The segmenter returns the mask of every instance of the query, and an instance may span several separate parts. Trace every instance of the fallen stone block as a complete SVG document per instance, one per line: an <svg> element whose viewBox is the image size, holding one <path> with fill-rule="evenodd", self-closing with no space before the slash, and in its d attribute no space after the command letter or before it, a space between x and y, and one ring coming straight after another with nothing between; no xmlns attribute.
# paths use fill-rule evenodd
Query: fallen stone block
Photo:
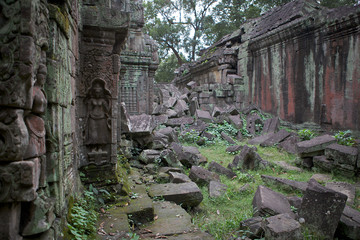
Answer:
<svg viewBox="0 0 360 240"><path fill-rule="evenodd" d="M170 119L179 117L178 116L178 114L175 110L171 109L167 109L165 113L165 115Z"/></svg>
<svg viewBox="0 0 360 240"><path fill-rule="evenodd" d="M313 179L322 184L327 182L331 181L332 177L330 175L324 174L316 174L312 175L311 179Z"/></svg>
<svg viewBox="0 0 360 240"><path fill-rule="evenodd" d="M174 172L169 172L170 178L170 182L173 183L180 183L191 182L191 179L186 175L182 173Z"/></svg>
<svg viewBox="0 0 360 240"><path fill-rule="evenodd" d="M296 209L300 209L302 201L302 198L297 196L291 196L287 197L287 199L292 207L295 207Z"/></svg>
<svg viewBox="0 0 360 240"><path fill-rule="evenodd" d="M250 134L254 136L258 133L260 133L261 129L260 130L259 125L262 125L263 123L261 119L258 114L254 113L250 115L248 115L247 120L247 129Z"/></svg>
<svg viewBox="0 0 360 240"><path fill-rule="evenodd" d="M236 143L232 138L223 132L222 131L221 136L222 138L230 144L231 144L235 145Z"/></svg>
<svg viewBox="0 0 360 240"><path fill-rule="evenodd" d="M179 205L183 207L193 207L199 205L203 199L203 196L198 186L193 182L189 182L185 183L181 183L175 184L176 183L162 184L156 184L151 186L149 190L149 194L151 198L158 197L162 197L168 201L172 201Z"/></svg>
<svg viewBox="0 0 360 240"><path fill-rule="evenodd" d="M147 149L143 151L142 151L139 157L139 160L146 164L152 163L156 162L154 161L160 157L160 151L148 149Z"/></svg>
<svg viewBox="0 0 360 240"><path fill-rule="evenodd" d="M159 169L159 173L166 173L173 172L184 173L184 172L183 168L167 167L162 167L160 168Z"/></svg>
<svg viewBox="0 0 360 240"><path fill-rule="evenodd" d="M287 171L293 171L300 172L304 171L302 169L291 165L284 161L275 161L274 164L279 167Z"/></svg>
<svg viewBox="0 0 360 240"><path fill-rule="evenodd" d="M196 166L192 166L189 175L190 179L196 183L200 185L207 185L211 182L209 181L220 181L218 174L209 171L201 167Z"/></svg>
<svg viewBox="0 0 360 240"><path fill-rule="evenodd" d="M336 231L335 236L339 239L360 239L360 212L346 205L342 214L338 225Z"/></svg>
<svg viewBox="0 0 360 240"><path fill-rule="evenodd" d="M210 198L211 197L219 197L226 193L227 187L228 186L217 181L210 181L208 189Z"/></svg>
<svg viewBox="0 0 360 240"><path fill-rule="evenodd" d="M346 203L347 197L346 195L332 190L322 186L315 179L310 179L309 183L303 198L301 207L298 212L299 216L305 220L304 225L308 228L310 232L316 233L318 237L329 239L333 239L336 228L338 224Z"/></svg>
<svg viewBox="0 0 360 240"><path fill-rule="evenodd" d="M323 156L317 156L313 157L313 163L315 167L327 172L331 172L334 168L334 162L327 159L326 156L322 155Z"/></svg>
<svg viewBox="0 0 360 240"><path fill-rule="evenodd" d="M291 191L298 190L302 192L305 192L308 186L308 183L306 182L301 182L283 178L273 177L274 176L261 175L262 180L266 183L272 185L270 184L275 184L284 188Z"/></svg>
<svg viewBox="0 0 360 240"><path fill-rule="evenodd" d="M232 178L237 176L234 172L229 169L224 167L216 162L212 161L209 165L208 170L213 171L211 172L216 172L216 173L224 175L231 179Z"/></svg>
<svg viewBox="0 0 360 240"><path fill-rule="evenodd" d="M3 201L0 205L0 216L2 220L1 219L0 228L0 239L9 239L20 240L24 239L20 235L20 231L21 209L21 204L20 202L10 203L3 203Z"/></svg>
<svg viewBox="0 0 360 240"><path fill-rule="evenodd" d="M179 160L177 159L176 155L173 151L169 149L164 149L166 150L161 151L160 156L161 161L167 164L169 167L182 168L183 166Z"/></svg>
<svg viewBox="0 0 360 240"><path fill-rule="evenodd" d="M134 115L130 116L130 121L131 125L130 132L132 135L150 135L153 131L155 127L155 125L154 123L151 115L143 114L139 115Z"/></svg>
<svg viewBox="0 0 360 240"><path fill-rule="evenodd" d="M266 133L273 133L278 131L280 124L279 118L275 117L276 118L267 119L265 120L262 132L263 134Z"/></svg>
<svg viewBox="0 0 360 240"><path fill-rule="evenodd" d="M229 146L226 150L226 152L231 153L237 152L241 150L242 148L242 146L238 145L231 145L233 146Z"/></svg>
<svg viewBox="0 0 360 240"><path fill-rule="evenodd" d="M193 116L197 113L196 112L199 108L198 98L197 97L193 97L190 102L189 107L189 111L191 116Z"/></svg>
<svg viewBox="0 0 360 240"><path fill-rule="evenodd" d="M253 199L253 200L252 204L255 211L254 216L254 217L259 216L263 217L274 216L283 213L288 213L291 217L295 218L294 214L291 210L290 205L288 201L285 196L268 188L264 186L260 185L257 190Z"/></svg>
<svg viewBox="0 0 360 240"><path fill-rule="evenodd" d="M264 237L264 230L262 226L262 224L263 218L258 216L259 217L255 217L244 220L240 222L240 231L244 232L243 233L242 236L245 233L248 238L253 239L259 239L263 237Z"/></svg>
<svg viewBox="0 0 360 240"><path fill-rule="evenodd" d="M326 147L325 151L325 155L327 159L331 159L334 160L335 164L346 164L352 166L357 167L357 165L358 149L354 147L346 146L335 143L330 145Z"/></svg>
<svg viewBox="0 0 360 240"><path fill-rule="evenodd" d="M242 118L241 120L240 115L230 115L229 118L230 123L236 128L238 129L242 129L243 125Z"/></svg>
<svg viewBox="0 0 360 240"><path fill-rule="evenodd" d="M176 104L174 108L174 111L177 113L177 117L181 117L185 115L187 115L187 114L189 110L189 108L187 104L184 100L179 99Z"/></svg>
<svg viewBox="0 0 360 240"><path fill-rule="evenodd" d="M270 138L275 134L273 133L269 133L262 135L249 140L248 143L248 144L252 145L256 145L260 144L264 142Z"/></svg>
<svg viewBox="0 0 360 240"><path fill-rule="evenodd" d="M100 239L123 239L120 237L125 237L125 234L129 233L131 230L129 224L129 220L127 214L123 212L122 208L116 208L114 207L107 210L105 214L100 214L97 224L97 229L103 233L105 235ZM116 219L116 221L113 220Z"/></svg>
<svg viewBox="0 0 360 240"><path fill-rule="evenodd" d="M194 123L194 119L191 117L182 117L180 118L174 118L168 119L168 120L165 125L165 126L176 127L180 127L182 125L189 125Z"/></svg>
<svg viewBox="0 0 360 240"><path fill-rule="evenodd" d="M212 113L212 117L216 118L217 117L225 114L226 112L225 110L219 107L215 106Z"/></svg>
<svg viewBox="0 0 360 240"><path fill-rule="evenodd" d="M307 141L303 141L296 144L298 155L299 153L301 157L311 157L320 155L324 155L325 149L328 146L336 142L336 140L333 136L329 135L321 135L323 136L319 136Z"/></svg>
<svg viewBox="0 0 360 240"><path fill-rule="evenodd" d="M228 168L233 169L252 170L262 168L266 168L269 164L269 163L261 158L257 152L255 152L254 148L250 148L246 144L239 155L235 156L233 162L229 164Z"/></svg>
<svg viewBox="0 0 360 240"><path fill-rule="evenodd" d="M266 147L272 146L279 143L285 139L290 136L290 133L287 131L283 129L277 132L272 136L260 144L261 146Z"/></svg>
<svg viewBox="0 0 360 240"><path fill-rule="evenodd" d="M179 142L178 137L176 132L173 128L169 127L164 128L160 129L157 132L162 134L168 137L170 143L173 142Z"/></svg>
<svg viewBox="0 0 360 240"><path fill-rule="evenodd" d="M199 119L205 122L211 123L213 120L209 112L208 111L198 110L200 109L196 110L196 115L197 119Z"/></svg>
<svg viewBox="0 0 360 240"><path fill-rule="evenodd" d="M295 240L302 240L303 236L301 230L301 226L299 222L295 220L287 214L278 214L280 215L273 216L268 218L264 220L263 224L263 228L265 233L265 239L272 240L290 240L288 239Z"/></svg>
<svg viewBox="0 0 360 240"><path fill-rule="evenodd" d="M281 149L282 149L289 153L296 154L297 152L296 144L301 141L300 140L300 139L296 133L291 133L289 137L288 137L283 141L278 144L278 148Z"/></svg>

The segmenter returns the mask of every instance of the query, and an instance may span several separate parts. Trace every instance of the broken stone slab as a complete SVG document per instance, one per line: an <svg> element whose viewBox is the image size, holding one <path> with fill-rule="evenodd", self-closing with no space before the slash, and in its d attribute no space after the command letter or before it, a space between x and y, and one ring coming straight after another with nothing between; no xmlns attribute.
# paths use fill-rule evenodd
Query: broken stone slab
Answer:
<svg viewBox="0 0 360 240"><path fill-rule="evenodd" d="M152 200L146 193L145 187L141 186L136 186L137 188L131 190L133 194L129 197L131 197L130 201L128 205L122 208L123 212L123 213L127 214L128 218L136 225L141 225L148 222L151 222L155 216L154 213L153 201Z"/></svg>
<svg viewBox="0 0 360 240"><path fill-rule="evenodd" d="M169 149L164 149L166 150L161 151L160 155L160 159L170 167L178 168L182 168L183 166L179 160L178 160L176 155L173 151Z"/></svg>
<svg viewBox="0 0 360 240"><path fill-rule="evenodd" d="M169 119L173 118L177 118L178 116L177 112L175 110L171 109L167 109L165 113L165 115L169 118L168 120L169 122Z"/></svg>
<svg viewBox="0 0 360 240"><path fill-rule="evenodd" d="M169 127L165 127L167 128L162 128L157 131L157 132L162 134L168 137L170 143L173 142L179 142L178 137L176 132L173 128Z"/></svg>
<svg viewBox="0 0 360 240"><path fill-rule="evenodd" d="M193 116L197 113L196 112L199 108L198 98L197 97L193 97L190 102L189 107L189 111L191 116Z"/></svg>
<svg viewBox="0 0 360 240"><path fill-rule="evenodd" d="M195 114L198 120L199 119L203 121L209 123L213 122L213 120L209 112L207 111L200 110L198 109Z"/></svg>
<svg viewBox="0 0 360 240"><path fill-rule="evenodd" d="M228 168L233 169L233 168L237 169L248 170L255 170L261 168L265 168L271 164L261 158L258 153L253 150L256 148L251 148L246 145L245 145L239 155L235 156L233 162L229 164Z"/></svg>
<svg viewBox="0 0 360 240"><path fill-rule="evenodd" d="M182 125L190 125L194 123L194 119L191 117L182 117L180 118L176 118L168 119L168 120L165 125L167 126L174 127L180 127Z"/></svg>
<svg viewBox="0 0 360 240"><path fill-rule="evenodd" d="M161 167L160 169L159 167L159 173L166 173L173 172L184 173L184 172L183 168L166 167Z"/></svg>
<svg viewBox="0 0 360 240"><path fill-rule="evenodd" d="M284 161L275 161L274 164L283 169L287 171L291 171L302 172L304 171L300 168L293 166L288 163Z"/></svg>
<svg viewBox="0 0 360 240"><path fill-rule="evenodd" d="M177 98L173 97L170 97L168 100L163 103L163 104L166 108L170 108L174 107L177 102Z"/></svg>
<svg viewBox="0 0 360 240"><path fill-rule="evenodd" d="M327 172L331 172L334 168L335 166L334 161L331 161L326 158L327 157L323 155L321 156L317 156L313 157L313 163L315 167Z"/></svg>
<svg viewBox="0 0 360 240"><path fill-rule="evenodd" d="M311 179L315 179L318 182L322 184L323 183L325 183L331 181L332 177L330 175L324 174L314 174L311 178Z"/></svg>
<svg viewBox="0 0 360 240"><path fill-rule="evenodd" d="M205 232L202 232L198 230L195 230L189 233L184 233L180 235L172 236L170 236L166 239L171 240L215 240L215 238L209 234Z"/></svg>
<svg viewBox="0 0 360 240"><path fill-rule="evenodd" d="M305 192L308 186L308 183L306 182L301 182L283 178L276 177L265 175L261 175L262 180L266 183L272 185L270 184L275 184L291 191L298 190L302 192Z"/></svg>
<svg viewBox="0 0 360 240"><path fill-rule="evenodd" d="M156 127L157 127L166 123L167 123L168 119L169 118L165 115L161 115L157 116L153 116L153 119Z"/></svg>
<svg viewBox="0 0 360 240"><path fill-rule="evenodd" d="M173 183L180 183L191 182L191 179L186 175L182 173L174 172L169 171L171 172L169 172L170 178L170 182Z"/></svg>
<svg viewBox="0 0 360 240"><path fill-rule="evenodd" d="M333 191L339 192L344 194L348 197L347 199L347 203L353 206L355 198L356 190L355 186L351 184L343 182L327 182L325 186L330 189L335 190Z"/></svg>
<svg viewBox="0 0 360 240"><path fill-rule="evenodd" d="M323 136L319 136L307 141L303 141L296 144L298 155L299 153L301 157L311 157L320 155L324 155L325 149L328 146L336 142L336 140L333 136L329 135L321 135Z"/></svg>
<svg viewBox="0 0 360 240"><path fill-rule="evenodd" d="M240 151L242 148L242 146L238 145L231 145L233 146L229 146L226 150L226 152L230 153L234 153Z"/></svg>
<svg viewBox="0 0 360 240"><path fill-rule="evenodd" d="M241 120L240 115L230 115L229 118L230 123L236 128L238 129L242 129L243 125L242 118Z"/></svg>
<svg viewBox="0 0 360 240"><path fill-rule="evenodd" d="M231 179L237 176L234 172L229 169L224 167L216 162L213 161L209 164L208 169L209 170L213 172L217 172L216 173L224 175Z"/></svg>
<svg viewBox="0 0 360 240"><path fill-rule="evenodd" d="M263 134L266 133L273 133L278 131L279 129L280 123L279 118L275 117L276 118L267 119L265 120L262 132Z"/></svg>
<svg viewBox="0 0 360 240"><path fill-rule="evenodd" d="M297 152L296 144L301 141L300 140L300 139L296 133L291 133L289 137L288 137L283 141L279 143L277 147L280 149L282 149L289 153L296 154Z"/></svg>
<svg viewBox="0 0 360 240"><path fill-rule="evenodd" d="M287 131L283 129L281 129L281 130L277 132L272 136L260 144L261 146L266 147L272 146L279 143L285 139L290 136L290 132Z"/></svg>
<svg viewBox="0 0 360 240"><path fill-rule="evenodd" d="M310 179L309 183L303 198L301 207L298 212L300 218L306 219L304 225L312 232L316 233L320 237L327 239L333 239L336 228L338 224L346 203L347 197L346 195L332 190L325 187L321 185L314 179Z"/></svg>
<svg viewBox="0 0 360 240"><path fill-rule="evenodd" d="M122 133L126 133L131 131L131 127L130 116L128 113L124 102L121 102L120 107L120 132Z"/></svg>
<svg viewBox="0 0 360 240"><path fill-rule="evenodd" d="M139 160L146 164L153 163L154 163L156 159L160 158L160 151L156 150L148 149L142 151L139 157Z"/></svg>
<svg viewBox="0 0 360 240"><path fill-rule="evenodd" d="M177 117L181 117L185 115L187 115L187 114L189 110L189 108L187 104L184 100L179 99L176 104L174 108L175 112L177 113Z"/></svg>
<svg viewBox="0 0 360 240"><path fill-rule="evenodd" d="M299 209L301 207L302 199L301 197L295 196L288 196L287 199L292 207L296 207L294 208Z"/></svg>
<svg viewBox="0 0 360 240"><path fill-rule="evenodd" d="M263 217L274 216L283 213L288 213L292 218L296 218L294 214L291 210L290 205L288 201L285 196L268 188L264 186L260 185L257 189L252 204L255 211L254 216L255 217L259 216Z"/></svg>
<svg viewBox="0 0 360 240"><path fill-rule="evenodd" d="M155 127L155 125L154 123L151 115L143 114L139 115L131 115L130 118L131 125L130 132L133 136L134 134L138 135L142 135L144 134L146 135L150 135L153 131Z"/></svg>
<svg viewBox="0 0 360 240"><path fill-rule="evenodd" d="M263 228L265 233L265 239L272 240L302 240L303 236L301 230L301 226L299 222L295 220L287 214L278 214L280 215L273 216L268 218L264 220L263 224Z"/></svg>
<svg viewBox="0 0 360 240"><path fill-rule="evenodd" d="M225 192L226 194L227 187L228 186L217 181L210 181L208 188L209 194L209 196L214 198L222 196Z"/></svg>
<svg viewBox="0 0 360 240"><path fill-rule="evenodd" d="M177 143L173 143L172 145L171 143L171 147L176 154L178 159L185 167L190 168L194 165L196 166L199 165L200 153L196 147L184 147L181 145Z"/></svg>
<svg viewBox="0 0 360 240"><path fill-rule="evenodd" d="M331 159L334 160L335 164L345 164L357 167L358 149L354 147L346 146L335 143L326 147L325 151L325 155L327 159Z"/></svg>
<svg viewBox="0 0 360 240"><path fill-rule="evenodd" d="M221 108L217 106L215 106L212 113L212 117L216 118L217 117L226 113L226 111Z"/></svg>
<svg viewBox="0 0 360 240"><path fill-rule="evenodd" d="M248 115L247 120L247 129L250 134L254 136L257 134L255 133L259 133L261 129L257 126L262 125L262 121L258 114L254 113L250 115Z"/></svg>
<svg viewBox="0 0 360 240"><path fill-rule="evenodd" d="M158 197L163 197L167 201L172 201L181 206L185 208L188 207L194 207L200 204L203 199L203 196L199 188L196 183L192 182L188 182L186 183L182 183L156 184L151 186L149 190L149 194L151 198Z"/></svg>
<svg viewBox="0 0 360 240"><path fill-rule="evenodd" d="M239 165L240 160L244 158L247 154L250 154L253 150L254 152L255 148L252 148L246 145L244 145L239 155L236 155L233 160L229 165L228 168L231 169L237 169L239 168L238 164Z"/></svg>
<svg viewBox="0 0 360 240"><path fill-rule="evenodd" d="M100 214L100 215L97 222L97 229L102 232L101 233L106 235L101 235L100 239L118 239L125 236L126 233L130 232L129 220L127 214L123 212L123 209L119 207L112 207L103 214Z"/></svg>
<svg viewBox="0 0 360 240"><path fill-rule="evenodd" d="M356 173L355 167L351 165L343 164L336 164L334 170L333 170L335 174L343 176L350 178L354 177Z"/></svg>
<svg viewBox="0 0 360 240"><path fill-rule="evenodd" d="M192 166L189 175L190 179L196 183L200 185L207 185L211 182L209 181L220 181L218 174L209 171L201 167L197 166Z"/></svg>
<svg viewBox="0 0 360 240"><path fill-rule="evenodd" d="M264 235L264 230L262 226L262 224L263 218L258 216L259 217L255 217L244 220L240 222L240 230L241 230L245 233L248 238L253 239L259 239L263 237Z"/></svg>
<svg viewBox="0 0 360 240"><path fill-rule="evenodd" d="M270 138L275 134L273 133L269 133L262 135L249 140L248 143L248 144L252 145L256 145L260 144L264 142Z"/></svg>
<svg viewBox="0 0 360 240"><path fill-rule="evenodd" d="M199 133L200 134L202 134L206 129L206 128L210 125L201 120L196 120L196 121L184 131L188 132L195 131Z"/></svg>
<svg viewBox="0 0 360 240"><path fill-rule="evenodd" d="M12 203L1 203L0 206L0 216L2 220L1 219L0 226L0 239L9 239L20 240L24 239L20 235L20 231L21 209L21 203L19 202L16 202Z"/></svg>
<svg viewBox="0 0 360 240"><path fill-rule="evenodd" d="M235 145L236 143L232 138L225 133L223 132L221 132L221 135L222 139L226 141L230 144Z"/></svg>
<svg viewBox="0 0 360 240"><path fill-rule="evenodd" d="M360 239L360 212L346 205L342 214L338 225L336 231L335 236L339 239Z"/></svg>

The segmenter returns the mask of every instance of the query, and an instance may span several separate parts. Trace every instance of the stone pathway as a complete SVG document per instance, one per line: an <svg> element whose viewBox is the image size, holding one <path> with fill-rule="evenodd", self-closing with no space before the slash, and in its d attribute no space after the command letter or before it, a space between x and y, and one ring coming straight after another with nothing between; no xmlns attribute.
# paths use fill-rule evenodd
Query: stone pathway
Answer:
<svg viewBox="0 0 360 240"><path fill-rule="evenodd" d="M195 183L168 184L144 183L144 176L139 172L140 170L134 169L129 177L131 188L131 199L129 203L124 206L113 206L100 215L97 226L98 230L97 240L108 240L129 239L127 233L134 232L142 239L159 239L188 240L197 239L210 240L214 239L211 235L202 232L193 225L191 221L191 216L181 207L182 203L178 203L166 201L167 197L162 198L153 193L157 189L162 189L166 185L171 185L169 191L176 193L176 199L191 199L194 193L195 200L199 199L199 195L202 191L196 192L191 184L195 185L198 190L198 188ZM171 193L169 200L172 200ZM150 198L151 195L155 198Z"/></svg>

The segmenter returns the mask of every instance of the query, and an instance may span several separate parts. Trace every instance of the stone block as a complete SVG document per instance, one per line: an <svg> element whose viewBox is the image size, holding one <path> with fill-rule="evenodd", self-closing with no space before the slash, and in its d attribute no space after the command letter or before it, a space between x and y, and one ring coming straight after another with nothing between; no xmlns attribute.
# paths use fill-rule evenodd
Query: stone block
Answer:
<svg viewBox="0 0 360 240"><path fill-rule="evenodd" d="M282 149L289 153L296 154L297 152L296 145L300 140L297 134L295 133L291 133L289 137L288 137L278 144L278 148Z"/></svg>
<svg viewBox="0 0 360 240"><path fill-rule="evenodd" d="M227 187L228 186L217 181L210 181L208 188L209 194L209 196L214 198L222 196L225 192L226 194Z"/></svg>
<svg viewBox="0 0 360 240"><path fill-rule="evenodd" d="M193 207L199 205L203 199L203 196L198 186L193 182L188 182L186 183L182 183L174 184L176 183L162 184L158 184L150 186L149 193L150 197L163 197L167 201L172 201L181 206L185 208L188 207Z"/></svg>
<svg viewBox="0 0 360 240"><path fill-rule="evenodd" d="M325 152L326 147L336 142L336 140L333 136L329 135L321 135L323 136L319 136L307 141L303 141L296 144L298 155L299 153L301 157L311 157L319 155L324 155L324 150Z"/></svg>
<svg viewBox="0 0 360 240"><path fill-rule="evenodd" d="M177 117L181 117L185 115L187 115L187 113L189 110L189 108L187 104L184 100L179 99L176 104L174 108L175 112L177 113Z"/></svg>
<svg viewBox="0 0 360 240"><path fill-rule="evenodd" d="M333 239L336 228L338 224L346 203L347 197L346 195L332 190L322 186L315 179L310 179L308 187L303 197L302 205L298 213L300 217L305 219L305 226L312 232L316 233L320 237L328 239Z"/></svg>
<svg viewBox="0 0 360 240"><path fill-rule="evenodd" d="M288 179L270 176L265 175L261 175L262 180L266 183L270 185L274 184L290 191L299 190L297 191L305 192L307 188L308 184L309 183L303 182L301 182Z"/></svg>
<svg viewBox="0 0 360 240"><path fill-rule="evenodd" d="M250 134L254 136L258 133L259 133L261 129L257 126L260 125L262 125L262 121L259 115L255 113L248 115L247 120L247 129Z"/></svg>
<svg viewBox="0 0 360 240"><path fill-rule="evenodd" d="M233 163L230 163L228 167L232 169L235 168L235 169L252 170L260 168L265 167L269 164L261 158L257 152L255 152L254 148L251 148L246 145L245 145L239 155L235 156L232 162Z"/></svg>
<svg viewBox="0 0 360 240"><path fill-rule="evenodd" d="M265 120L262 132L263 134L266 133L274 133L278 131L279 129L280 123L279 118L275 117L276 118L267 119Z"/></svg>
<svg viewBox="0 0 360 240"><path fill-rule="evenodd" d="M173 183L180 183L191 182L191 179L186 175L182 173L174 172L169 171L171 172L169 172L170 178L170 182Z"/></svg>
<svg viewBox="0 0 360 240"><path fill-rule="evenodd" d="M236 143L233 139L224 132L221 132L221 135L222 139L226 141L230 144L231 144L235 145Z"/></svg>
<svg viewBox="0 0 360 240"><path fill-rule="evenodd" d="M327 172L331 172L334 168L334 166L335 166L333 161L326 158L327 157L323 155L321 156L317 156L313 157L313 163L315 167Z"/></svg>
<svg viewBox="0 0 360 240"><path fill-rule="evenodd" d="M151 147L152 149L161 150L167 148L169 145L169 137L159 132L155 132L155 134L153 136L152 147Z"/></svg>
<svg viewBox="0 0 360 240"><path fill-rule="evenodd" d="M161 158L162 162L166 163L169 167L182 168L183 166L179 160L177 159L176 155L173 151L169 149L164 149L166 150L161 151L160 156L160 160Z"/></svg>
<svg viewBox="0 0 360 240"><path fill-rule="evenodd" d="M152 199L150 199L147 195L143 194L139 194L139 196L130 200L129 204L123 208L123 212L127 214L128 218L136 225L141 225L145 223L153 221L155 215L154 214L154 209ZM132 190L132 191L136 193L136 191Z"/></svg>
<svg viewBox="0 0 360 240"><path fill-rule="evenodd" d="M355 198L356 190L355 186L351 184L343 182L327 182L325 186L330 189L335 190L333 191L339 192L344 194L348 197L347 199L347 203L353 206Z"/></svg>
<svg viewBox="0 0 360 240"><path fill-rule="evenodd" d="M176 111L172 109L168 109L165 111L165 115L169 118L176 118L178 115Z"/></svg>
<svg viewBox="0 0 360 240"><path fill-rule="evenodd" d="M263 219L262 217L254 217L241 221L240 224L240 230L245 231L247 237L251 239L255 239L262 238L264 235L264 231L262 227L262 223Z"/></svg>
<svg viewBox="0 0 360 240"><path fill-rule="evenodd" d="M168 126L173 127L178 127L182 125L189 125L193 123L194 123L194 119L191 117L183 117L179 118L176 118L168 119L167 123L164 125Z"/></svg>
<svg viewBox="0 0 360 240"><path fill-rule="evenodd" d="M242 146L238 145L231 145L233 146L229 146L226 150L226 152L230 153L234 153L240 151L242 148Z"/></svg>
<svg viewBox="0 0 360 240"><path fill-rule="evenodd" d="M295 240L299 240L303 239L303 236L301 230L301 226L299 222L295 220L287 214L278 214L280 215L273 216L268 218L264 220L263 225L263 226L265 233L265 239L272 240L288 240L290 239Z"/></svg>
<svg viewBox="0 0 360 240"><path fill-rule="evenodd" d="M101 231L104 235L104 239L109 238L112 236L117 238L122 236L124 236L120 234L124 234L127 233L131 231L130 228L128 221L129 221L127 214L123 212L122 208L116 208L114 207L110 209L104 214L100 214L99 218L98 219L98 229L104 231L104 233ZM119 235L121 236L116 236Z"/></svg>
<svg viewBox="0 0 360 240"><path fill-rule="evenodd" d="M262 135L249 140L248 143L248 144L253 145L257 145L262 143L266 141L272 137L273 137L274 133L269 133Z"/></svg>
<svg viewBox="0 0 360 240"><path fill-rule="evenodd" d="M291 171L302 172L304 171L300 168L293 166L288 163L284 161L277 161L273 162L275 165L285 170L286 171Z"/></svg>
<svg viewBox="0 0 360 240"><path fill-rule="evenodd" d="M224 167L216 162L212 161L209 165L208 169L211 171L216 172L216 173L224 175L231 179L237 176L234 172L229 169Z"/></svg>
<svg viewBox="0 0 360 240"><path fill-rule="evenodd" d="M288 201L285 196L268 188L264 186L260 185L257 189L252 204L255 211L254 216L254 217L259 216L264 217L273 216L284 213L288 213L293 218L295 218L294 215L291 210L290 205Z"/></svg>
<svg viewBox="0 0 360 240"><path fill-rule="evenodd" d="M212 122L213 120L209 112L208 111L198 110L200 109L196 110L196 115L197 119L199 119L205 122Z"/></svg>
<svg viewBox="0 0 360 240"><path fill-rule="evenodd" d="M143 114L139 115L134 115L130 116L131 128L131 134L151 134L153 131L155 126L153 121L151 115Z"/></svg>
<svg viewBox="0 0 360 240"><path fill-rule="evenodd" d="M327 159L329 159L334 160L335 164L345 164L357 167L357 165L358 149L354 147L346 146L335 143L330 145L326 147L325 151L325 155Z"/></svg>
<svg viewBox="0 0 360 240"><path fill-rule="evenodd" d="M225 114L225 112L222 108L215 106L212 113L212 117L214 117L214 118L219 116Z"/></svg>
<svg viewBox="0 0 360 240"><path fill-rule="evenodd" d="M220 181L218 174L209 171L201 167L196 166L192 166L189 175L190 179L196 183L200 185L207 185L211 182L209 181Z"/></svg>
<svg viewBox="0 0 360 240"><path fill-rule="evenodd" d="M157 132L162 134L168 137L169 139L170 144L172 142L179 142L178 137L176 132L173 128L169 127L164 128L160 129Z"/></svg>
<svg viewBox="0 0 360 240"><path fill-rule="evenodd" d="M281 142L285 139L290 136L290 132L287 131L283 129L274 134L269 138L259 145L265 147L272 146Z"/></svg>
<svg viewBox="0 0 360 240"><path fill-rule="evenodd" d="M241 120L240 115L230 115L229 118L230 122L234 127L238 129L242 129L243 125L242 118Z"/></svg>
<svg viewBox="0 0 360 240"><path fill-rule="evenodd" d="M339 239L360 239L360 212L346 205L342 214L338 225L336 231L335 236Z"/></svg>
<svg viewBox="0 0 360 240"><path fill-rule="evenodd" d="M143 151L142 152L139 157L139 161L140 160L146 164L150 163L154 163L160 156L160 151L148 149L147 149Z"/></svg>

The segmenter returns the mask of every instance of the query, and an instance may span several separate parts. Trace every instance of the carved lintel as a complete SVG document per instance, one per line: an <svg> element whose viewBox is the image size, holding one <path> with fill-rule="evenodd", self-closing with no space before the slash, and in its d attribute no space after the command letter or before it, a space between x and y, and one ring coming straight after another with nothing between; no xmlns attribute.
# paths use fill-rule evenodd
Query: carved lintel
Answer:
<svg viewBox="0 0 360 240"><path fill-rule="evenodd" d="M108 153L106 151L98 150L100 151L93 150L93 151L88 153L88 158L90 163L93 163L97 165L100 165L107 162L108 157Z"/></svg>

